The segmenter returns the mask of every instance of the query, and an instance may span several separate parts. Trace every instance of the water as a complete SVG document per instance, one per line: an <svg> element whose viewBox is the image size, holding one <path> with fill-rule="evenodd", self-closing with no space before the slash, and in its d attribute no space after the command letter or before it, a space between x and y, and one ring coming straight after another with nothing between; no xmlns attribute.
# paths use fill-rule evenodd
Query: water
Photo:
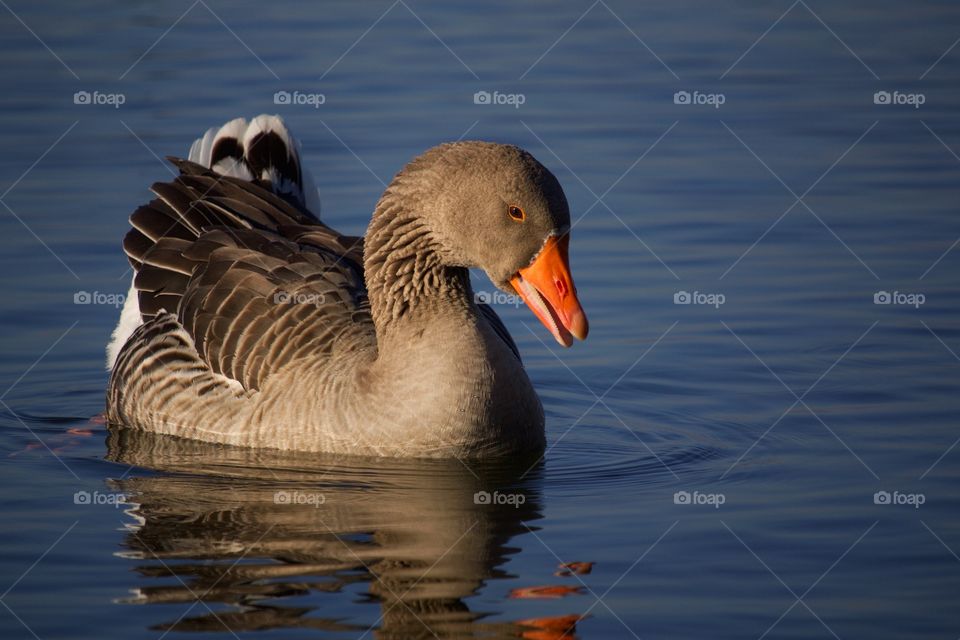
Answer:
<svg viewBox="0 0 960 640"><path fill-rule="evenodd" d="M295 637L497 637L948 638L960 633L957 419L960 340L957 289L958 93L960 8L947 3L678 4L641 6L613 0L591 5L493 2L473 9L437 3L197 3L8 4L36 38L7 9L0 13L0 67L2 326L0 441L3 475L0 633L5 638ZM124 293L130 273L118 246L128 214L148 197L146 186L168 176L159 157L185 153L194 135L231 117L279 111L303 141L306 163L318 178L327 222L348 233L361 233L383 185L409 158L434 143L464 136L520 143L556 171L575 216L572 265L592 329L589 341L561 353L526 308L500 307L546 405L549 449L543 464L476 465L292 456L232 450L109 431L92 418L103 410L103 350L118 311L109 304L74 305L76 292ZM273 104L275 91L325 94L323 106ZM76 91L124 94L122 106L73 104ZM522 106L473 104L476 91L524 94ZM924 95L921 107L873 104L877 91ZM920 306L873 304L878 291L924 294ZM677 91L724 95L721 106L674 104ZM723 305L673 304L680 291L723 297ZM595 563L584 575L554 576L561 562ZM888 492L895 504L875 504L875 492Z"/></svg>

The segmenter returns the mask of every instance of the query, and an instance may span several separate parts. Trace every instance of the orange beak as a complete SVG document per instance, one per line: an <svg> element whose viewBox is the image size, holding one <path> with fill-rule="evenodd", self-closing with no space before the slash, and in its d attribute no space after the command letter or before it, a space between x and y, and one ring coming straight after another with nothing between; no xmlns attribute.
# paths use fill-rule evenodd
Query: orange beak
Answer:
<svg viewBox="0 0 960 640"><path fill-rule="evenodd" d="M533 262L527 267L519 270L511 280L511 284L527 305L550 331L558 342L565 347L572 345L572 336L584 341L588 333L588 322L577 297L569 267L568 255L569 235L565 235L559 238L551 236Z"/></svg>

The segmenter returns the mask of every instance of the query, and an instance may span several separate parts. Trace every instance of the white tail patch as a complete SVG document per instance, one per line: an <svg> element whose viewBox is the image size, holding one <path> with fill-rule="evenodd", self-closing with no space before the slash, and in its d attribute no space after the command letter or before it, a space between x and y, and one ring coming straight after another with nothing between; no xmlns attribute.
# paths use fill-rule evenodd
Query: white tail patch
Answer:
<svg viewBox="0 0 960 640"><path fill-rule="evenodd" d="M242 139L245 148L249 149L257 135L275 133L282 141L286 147L287 155L299 164L298 144L294 141L282 120L279 116L263 115L255 117L247 127Z"/></svg>
<svg viewBox="0 0 960 640"><path fill-rule="evenodd" d="M254 177L248 165L241 159L230 157L226 157L219 161L211 167L214 171L222 175L228 176L250 181L254 181Z"/></svg>
<svg viewBox="0 0 960 640"><path fill-rule="evenodd" d="M319 196L313 177L302 165L300 155L300 145L279 116L263 114L248 121L241 117L228 122L219 128L211 128L191 146L188 159L224 175L267 184L274 193L293 199L319 218L320 208Z"/></svg>
<svg viewBox="0 0 960 640"><path fill-rule="evenodd" d="M112 370L119 354L129 337L142 324L137 291L132 280L123 306L118 324L114 330L107 348L106 369Z"/></svg>

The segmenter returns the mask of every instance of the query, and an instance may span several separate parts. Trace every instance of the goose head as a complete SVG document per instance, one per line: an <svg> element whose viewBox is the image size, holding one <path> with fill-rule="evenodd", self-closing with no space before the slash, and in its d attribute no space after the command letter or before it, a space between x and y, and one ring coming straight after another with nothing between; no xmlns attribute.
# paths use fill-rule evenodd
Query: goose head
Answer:
<svg viewBox="0 0 960 640"><path fill-rule="evenodd" d="M425 217L446 265L482 269L496 286L505 292L518 294L560 344L569 348L573 337L584 340L588 332L588 322L577 296L568 259L570 216L565 194L555 176L529 153L513 145L469 141L441 145L427 152L418 163L431 178L433 185L426 200L419 203L421 215Z"/></svg>

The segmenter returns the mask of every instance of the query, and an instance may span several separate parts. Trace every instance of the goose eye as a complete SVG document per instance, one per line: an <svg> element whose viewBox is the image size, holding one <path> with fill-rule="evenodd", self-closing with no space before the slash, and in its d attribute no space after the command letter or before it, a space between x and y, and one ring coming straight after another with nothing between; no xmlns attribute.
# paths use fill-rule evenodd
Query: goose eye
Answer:
<svg viewBox="0 0 960 640"><path fill-rule="evenodd" d="M512 219L518 222L523 222L525 219L525 212L519 207L513 205L509 207L509 214Z"/></svg>

